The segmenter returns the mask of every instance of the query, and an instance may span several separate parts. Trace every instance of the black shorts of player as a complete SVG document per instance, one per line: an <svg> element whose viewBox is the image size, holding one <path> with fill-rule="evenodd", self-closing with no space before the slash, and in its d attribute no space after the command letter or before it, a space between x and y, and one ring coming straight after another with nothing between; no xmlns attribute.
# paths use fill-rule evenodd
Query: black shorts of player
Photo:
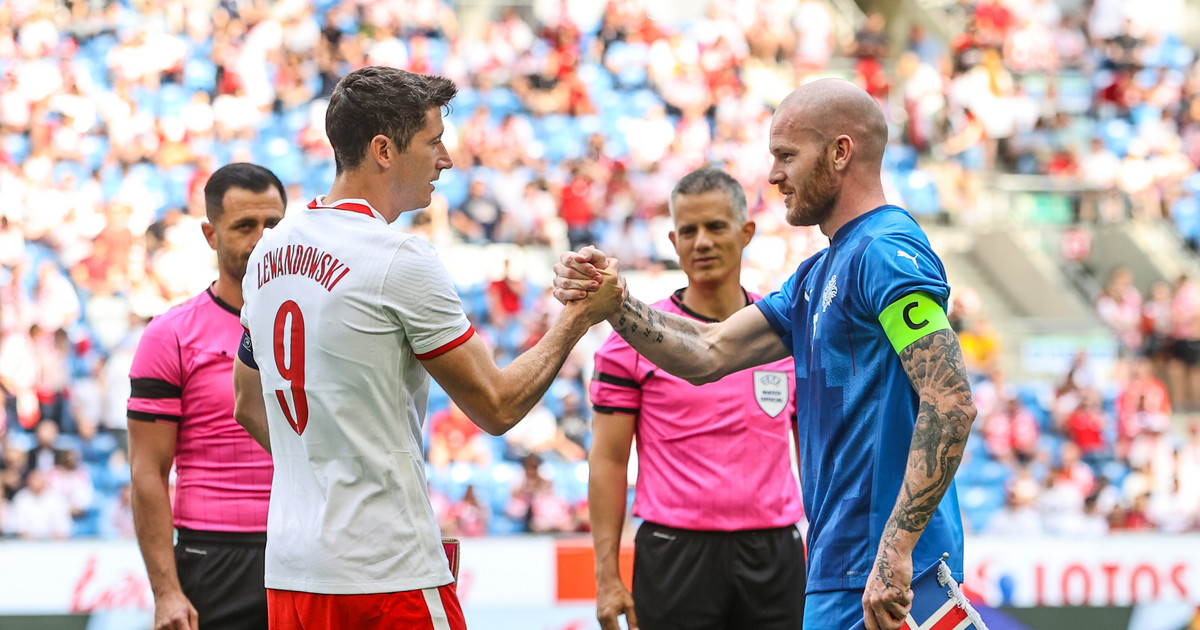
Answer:
<svg viewBox="0 0 1200 630"><path fill-rule="evenodd" d="M201 630L268 630L268 619L266 592L264 584L266 534L200 531L179 528L175 554L178 574L182 589L197 611Z"/></svg>
<svg viewBox="0 0 1200 630"><path fill-rule="evenodd" d="M646 522L638 528L635 539L632 593L640 630L798 630L802 627L806 579L803 541L796 527L726 532L683 530Z"/></svg>

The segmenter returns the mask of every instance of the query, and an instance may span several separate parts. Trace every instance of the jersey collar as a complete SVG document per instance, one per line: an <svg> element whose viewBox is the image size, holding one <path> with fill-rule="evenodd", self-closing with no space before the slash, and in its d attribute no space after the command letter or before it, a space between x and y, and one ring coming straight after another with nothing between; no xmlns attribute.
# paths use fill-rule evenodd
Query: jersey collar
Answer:
<svg viewBox="0 0 1200 630"><path fill-rule="evenodd" d="M345 199L330 203L325 202L326 197L322 195L312 200L307 207L310 209L332 209L352 212L383 219L385 218L364 199Z"/></svg>
<svg viewBox="0 0 1200 630"><path fill-rule="evenodd" d="M686 306L683 301L684 292L686 287L676 290L671 296L671 300L682 312L691 317L706 323L716 323L720 321L698 313ZM747 291L742 287L746 302L745 305L753 304L754 300Z"/></svg>
<svg viewBox="0 0 1200 630"><path fill-rule="evenodd" d="M228 312L234 315L240 316L240 309L238 309L216 295L212 288L211 284L206 290L206 292L217 305Z"/></svg>

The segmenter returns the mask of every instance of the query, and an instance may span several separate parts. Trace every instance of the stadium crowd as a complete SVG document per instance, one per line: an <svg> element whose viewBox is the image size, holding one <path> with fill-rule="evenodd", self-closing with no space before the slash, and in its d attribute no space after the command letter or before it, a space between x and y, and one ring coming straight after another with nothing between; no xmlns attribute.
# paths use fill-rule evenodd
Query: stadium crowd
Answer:
<svg viewBox="0 0 1200 630"><path fill-rule="evenodd" d="M456 166L442 175L432 206L395 224L438 244L506 245L509 255L488 281L459 286L468 313L502 363L533 344L546 329L557 304L526 269L534 254L594 243L628 267L651 272L675 266L665 199L678 177L709 162L743 182L757 229L744 267L761 289L778 285L802 260L826 244L817 229L786 226L781 197L766 180L770 162L766 136L774 102L805 76L835 74L855 79L882 103L895 132L884 163L890 196L917 215L968 223L988 176L1004 172L1053 176L1098 193L1076 209L1078 220L1169 220L1191 242L1200 242L1200 180L1191 174L1200 160L1200 66L1179 39L1177 1L1149 13L1121 0L1094 0L1082 20L1052 0L983 0L951 4L943 19L956 27L948 40L915 25L902 38L876 13L843 36L847 19L821 0L713 0L702 17L675 25L651 19L645 0L609 0L597 20L583 20L589 2L565 0L543 15L507 9L477 29L461 28L453 5L438 0L150 1L19 0L0 4L0 191L0 383L5 399L0 426L0 532L21 538L132 537L125 415L131 355L147 319L201 290L216 277L215 261L200 231L206 175L229 161L253 161L272 169L288 187L290 213L326 190L333 176L332 154L323 132L323 107L336 81L351 69L374 63L445 75L461 86L445 132ZM1195 530L1200 502L1200 430L1171 432L1172 407L1196 411L1200 389L1189 387L1200 352L1200 293L1192 281L1156 288L1145 299L1119 277L1098 298L1099 313L1126 349L1116 374L1096 375L1084 354L1058 383L1008 383L998 362L1000 340L978 304L956 303L957 325L975 377L981 420L958 478L968 523L976 532L1078 534L1134 529ZM431 494L447 534L581 531L587 529L588 374L604 331L595 331L576 350L541 405L503 438L485 435L435 387L430 403L427 455Z"/></svg>

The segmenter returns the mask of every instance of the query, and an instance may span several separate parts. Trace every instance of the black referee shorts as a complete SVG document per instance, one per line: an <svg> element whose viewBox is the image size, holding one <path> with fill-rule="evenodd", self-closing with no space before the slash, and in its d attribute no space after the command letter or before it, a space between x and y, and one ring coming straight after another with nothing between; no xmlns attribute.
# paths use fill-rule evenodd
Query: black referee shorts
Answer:
<svg viewBox="0 0 1200 630"><path fill-rule="evenodd" d="M797 527L729 532L685 530L644 522L636 532L632 590L637 618L641 630L798 630L802 627L806 580L803 542Z"/></svg>
<svg viewBox="0 0 1200 630"><path fill-rule="evenodd" d="M183 591L197 611L201 630L268 630L268 619L266 592L264 584L266 534L200 531L179 528L175 554L178 575Z"/></svg>

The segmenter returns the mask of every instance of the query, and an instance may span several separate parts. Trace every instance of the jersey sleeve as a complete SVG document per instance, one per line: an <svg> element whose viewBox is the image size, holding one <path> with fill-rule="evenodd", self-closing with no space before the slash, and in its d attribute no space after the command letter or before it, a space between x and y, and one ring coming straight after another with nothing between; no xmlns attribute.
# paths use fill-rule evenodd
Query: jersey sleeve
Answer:
<svg viewBox="0 0 1200 630"><path fill-rule="evenodd" d="M810 267L814 258L807 261L790 277L786 281L780 289L767 295L754 303L762 312L772 327L779 336L786 347L790 350L793 345L793 316L801 279Z"/></svg>
<svg viewBox="0 0 1200 630"><path fill-rule="evenodd" d="M128 417L133 420L179 422L181 417L182 377L183 372L178 338L168 321L160 317L152 320L145 329L136 349L129 375L131 386L127 409Z"/></svg>
<svg viewBox="0 0 1200 630"><path fill-rule="evenodd" d="M384 282L383 295L384 305L403 328L418 360L434 358L466 342L475 332L465 314L459 296L447 271L438 258L433 246L416 237L407 240L398 249L391 262Z"/></svg>
<svg viewBox="0 0 1200 630"><path fill-rule="evenodd" d="M874 316L878 317L890 306L905 296L915 293L925 293L937 300L944 310L949 296L949 287L941 260L925 240L908 234L890 234L873 239L865 248L858 269L858 285L862 291L862 301Z"/></svg>
<svg viewBox="0 0 1200 630"><path fill-rule="evenodd" d="M589 389L594 410L599 413L620 414L637 416L641 407L642 383L644 379L639 377L638 370L642 357L614 331L595 354L594 370Z"/></svg>

